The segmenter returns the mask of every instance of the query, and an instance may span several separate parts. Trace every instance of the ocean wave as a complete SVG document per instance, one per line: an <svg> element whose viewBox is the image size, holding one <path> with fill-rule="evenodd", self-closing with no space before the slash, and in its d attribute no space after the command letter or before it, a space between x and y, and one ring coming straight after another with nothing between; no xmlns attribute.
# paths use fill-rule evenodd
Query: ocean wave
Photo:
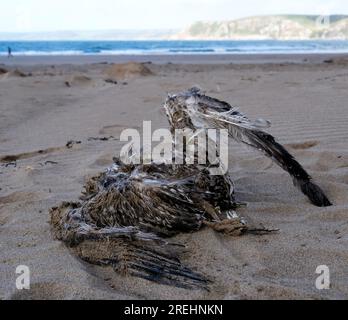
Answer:
<svg viewBox="0 0 348 320"><path fill-rule="evenodd" d="M82 51L73 50L69 51L25 51L13 52L14 55L19 56L59 56L64 55L68 56L73 55L84 55L84 52ZM7 56L8 54L8 52L0 52L0 56Z"/></svg>
<svg viewBox="0 0 348 320"><path fill-rule="evenodd" d="M0 56L7 56L7 48L11 47L14 55L19 56L38 56L49 55L49 56L60 55L160 55L215 54L260 54L283 53L348 53L348 41L269 41L247 41L242 41L45 41L22 41L14 41L10 42L0 41Z"/></svg>
<svg viewBox="0 0 348 320"><path fill-rule="evenodd" d="M217 51L214 49L170 49L169 52L176 53L214 53Z"/></svg>

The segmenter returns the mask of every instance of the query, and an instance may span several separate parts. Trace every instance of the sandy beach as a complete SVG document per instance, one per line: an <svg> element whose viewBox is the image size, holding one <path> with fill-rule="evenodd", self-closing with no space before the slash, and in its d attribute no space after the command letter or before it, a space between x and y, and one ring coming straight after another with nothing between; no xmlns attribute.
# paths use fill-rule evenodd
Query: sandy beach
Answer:
<svg viewBox="0 0 348 320"><path fill-rule="evenodd" d="M30 57L0 58L0 299L308 299L348 299L348 108L347 103L348 81L348 55L308 55L140 56ZM64 245L51 236L49 221L49 210L63 201L77 201L86 180L109 166L124 144L118 139L125 128L141 128L144 120L151 120L153 129L167 128L168 124L162 106L168 92L178 92L197 85L209 95L226 101L238 107L252 119L263 118L272 122L270 132L293 153L328 195L334 206L327 208L315 208L293 185L290 176L261 154L231 141L230 147L229 170L236 186L236 198L249 206L238 210L240 215L269 227L280 229L279 233L262 236L247 235L240 237L228 237L203 228L199 233L179 235L176 239L187 245L189 253L182 258L184 263L206 275L212 280L209 291L187 290L155 284L145 280L117 275L109 268L95 267L79 261ZM144 63L151 73L113 76L108 71L113 63L129 62ZM16 268L19 264L29 266L31 273L31 290L16 290ZM315 285L317 276L316 270L321 264L330 268L331 286L330 290L318 290Z"/></svg>

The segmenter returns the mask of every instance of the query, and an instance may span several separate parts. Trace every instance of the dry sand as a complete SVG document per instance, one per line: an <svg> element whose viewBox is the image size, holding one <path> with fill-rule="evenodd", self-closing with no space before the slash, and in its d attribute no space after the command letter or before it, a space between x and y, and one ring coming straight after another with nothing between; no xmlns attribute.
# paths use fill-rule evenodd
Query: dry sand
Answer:
<svg viewBox="0 0 348 320"><path fill-rule="evenodd" d="M83 64L68 64L67 58L52 58L42 61L37 58L14 58L0 67L11 72L0 75L0 299L272 299L348 299L348 108L347 104L348 66L343 60L323 62L323 57L282 56L264 60L258 57L247 59L209 57L209 63L198 58L195 64L183 57L152 57L153 64L145 64L152 74L134 76L126 82L105 82L109 66L95 57ZM253 119L262 117L271 121L273 125L269 131L291 150L327 193L335 205L329 208L315 208L293 185L288 175L260 154L234 143L230 146L230 172L236 184L238 200L248 202L248 207L238 210L241 215L270 227L280 228L280 233L261 237L249 235L238 238L230 238L206 229L194 234L180 235L178 240L188 245L189 253L183 259L186 264L204 273L214 281L209 292L191 291L163 286L134 278L127 278L114 274L111 270L87 265L73 257L64 245L52 239L48 222L50 208L66 200L77 200L85 180L107 167L123 145L118 139L123 128L141 128L143 120L153 120L153 129L167 127L167 121L161 107L167 92L181 91L195 85L202 87L208 94L237 105ZM31 291L18 291L15 287L17 265L28 265L31 271ZM331 273L331 290L318 291L315 286L316 269L320 264L329 266ZM22 77L16 68L27 77ZM174 63L166 64L172 58Z"/></svg>

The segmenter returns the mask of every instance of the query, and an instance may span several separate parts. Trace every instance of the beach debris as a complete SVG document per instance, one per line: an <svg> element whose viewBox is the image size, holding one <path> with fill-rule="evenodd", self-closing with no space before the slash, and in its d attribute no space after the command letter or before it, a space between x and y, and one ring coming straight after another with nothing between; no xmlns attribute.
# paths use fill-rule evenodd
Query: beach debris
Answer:
<svg viewBox="0 0 348 320"><path fill-rule="evenodd" d="M70 140L72 141L68 141L66 145L67 148L69 149L73 148L74 145L78 145L82 144L82 141L78 141Z"/></svg>
<svg viewBox="0 0 348 320"><path fill-rule="evenodd" d="M107 83L116 85L119 83L115 80L111 79L105 79L104 81Z"/></svg>
<svg viewBox="0 0 348 320"><path fill-rule="evenodd" d="M52 147L42 150L35 151L31 152L27 152L13 155L6 155L0 158L0 162L5 162L5 163L9 162L13 162L21 160L29 159L38 156L48 154L55 152L60 151L63 149L65 149L65 147Z"/></svg>
<svg viewBox="0 0 348 320"><path fill-rule="evenodd" d="M57 165L58 163L59 162L51 161L46 161L43 163L39 163L39 165L43 167L43 166L52 165Z"/></svg>
<svg viewBox="0 0 348 320"><path fill-rule="evenodd" d="M1 165L1 166L6 168L11 167L12 167L16 168L17 166L17 162L15 161L11 162L8 162Z"/></svg>
<svg viewBox="0 0 348 320"><path fill-rule="evenodd" d="M88 141L108 141L112 139L115 139L114 136L109 136L111 137L92 137L88 138Z"/></svg>
<svg viewBox="0 0 348 320"><path fill-rule="evenodd" d="M348 63L348 56L340 56L336 58L329 58L322 61L325 63L330 64L343 65L347 65Z"/></svg>
<svg viewBox="0 0 348 320"><path fill-rule="evenodd" d="M57 165L58 163L59 162L51 161L47 161L43 164L48 165L49 164L53 165Z"/></svg>
<svg viewBox="0 0 348 320"><path fill-rule="evenodd" d="M330 64L334 63L334 59L327 59L323 61L325 63Z"/></svg>
<svg viewBox="0 0 348 320"><path fill-rule="evenodd" d="M28 75L17 69L11 71L9 70L3 69L5 68L0 68L0 76L2 76L2 78L23 78L28 76Z"/></svg>
<svg viewBox="0 0 348 320"><path fill-rule="evenodd" d="M19 161L19 156L15 155L7 155L0 158L1 163L2 162L9 163L13 163L17 161L18 159Z"/></svg>
<svg viewBox="0 0 348 320"><path fill-rule="evenodd" d="M8 77L19 77L23 78L28 76L28 75L17 69L16 69L12 71L9 71L7 74Z"/></svg>
<svg viewBox="0 0 348 320"><path fill-rule="evenodd" d="M116 81L125 80L131 79L139 77L144 77L152 75L153 73L148 67L141 63L131 62L123 64L114 64L105 69L104 73L110 77L107 79L111 79Z"/></svg>
<svg viewBox="0 0 348 320"><path fill-rule="evenodd" d="M118 158L114 158L113 165L100 174L87 180L79 202L65 202L50 211L52 232L55 238L65 243L73 253L86 262L100 266L110 266L118 273L142 278L159 283L189 289L208 289L210 282L209 277L184 265L181 261L183 250L190 250L179 243L173 242L169 239L181 233L198 231L204 227L208 227L218 232L231 236L239 236L247 233L261 235L275 233L277 229L267 228L261 224L255 225L237 214L238 208L243 205L235 199L234 184L227 172L216 175L211 174L211 168L220 164L212 163L201 164L197 161L192 164L184 163L180 165L155 162L148 164L125 164ZM204 128L226 129L230 137L262 152L290 174L295 182L312 203L320 207L332 205L327 197L297 161L270 135L259 128L268 126L269 122L252 122L236 108L227 103L205 95L197 87L184 92L168 96L164 107L168 117L171 131L184 128L192 129L192 139ZM211 136L207 135L208 145L218 143ZM187 159L185 149L183 159Z"/></svg>
<svg viewBox="0 0 348 320"><path fill-rule="evenodd" d="M5 68L0 67L0 75L2 75L8 73L8 70L4 69Z"/></svg>

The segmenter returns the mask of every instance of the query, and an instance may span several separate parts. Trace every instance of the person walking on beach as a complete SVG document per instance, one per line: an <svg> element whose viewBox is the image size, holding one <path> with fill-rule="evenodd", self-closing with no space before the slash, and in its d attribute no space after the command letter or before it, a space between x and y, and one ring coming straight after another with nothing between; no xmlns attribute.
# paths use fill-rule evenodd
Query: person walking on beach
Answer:
<svg viewBox="0 0 348 320"><path fill-rule="evenodd" d="M9 46L8 49L8 58L12 58L13 57L12 52L12 50Z"/></svg>

